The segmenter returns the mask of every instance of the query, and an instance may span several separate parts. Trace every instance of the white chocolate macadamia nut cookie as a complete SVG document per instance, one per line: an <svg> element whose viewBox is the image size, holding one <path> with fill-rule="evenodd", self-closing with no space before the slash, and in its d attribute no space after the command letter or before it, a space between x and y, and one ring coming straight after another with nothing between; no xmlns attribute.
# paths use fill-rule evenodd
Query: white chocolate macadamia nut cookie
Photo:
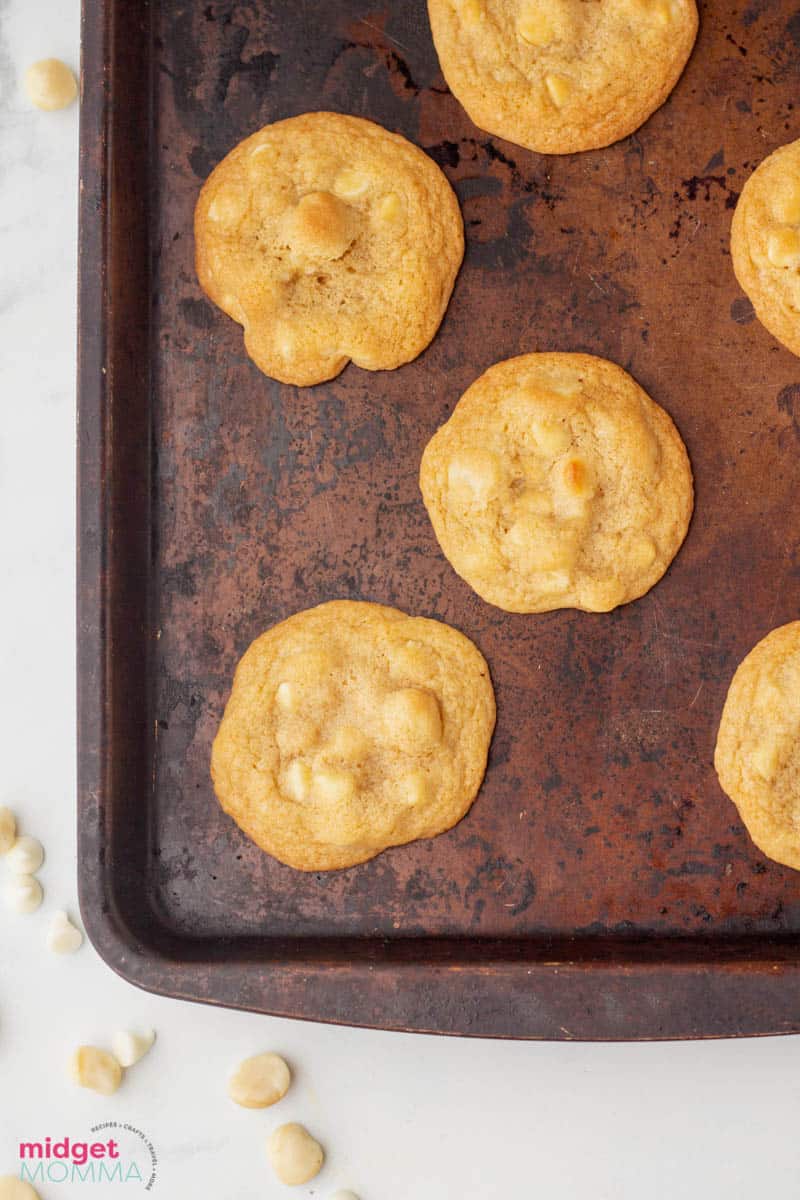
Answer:
<svg viewBox="0 0 800 1200"><path fill-rule="evenodd" d="M463 255L463 225L457 199L441 169L416 146L367 119L318 111L268 125L236 146L214 170L203 187L195 211L196 268L201 286L212 300L243 327L247 352L260 369L275 379L302 387L335 377L350 360L369 370L393 369L417 357L433 338L445 312Z"/></svg>
<svg viewBox="0 0 800 1200"><path fill-rule="evenodd" d="M772 630L742 661L732 680L721 718L714 761L721 786L734 803L754 843L765 855L784 865L800 871L800 620Z"/></svg>
<svg viewBox="0 0 800 1200"><path fill-rule="evenodd" d="M318 1174L322 1167L324 1160L324 1150L302 1125L295 1123L288 1123L274 1130L267 1141L267 1152L270 1163L278 1179L285 1184L295 1186L308 1182Z"/></svg>
<svg viewBox="0 0 800 1200"><path fill-rule="evenodd" d="M737 279L750 300L762 325L794 354L800 356L800 139L776 150L758 166L743 187L733 218L731 237L732 262Z"/></svg>
<svg viewBox="0 0 800 1200"><path fill-rule="evenodd" d="M231 1099L242 1107L253 1108L266 1108L278 1102L287 1092L291 1082L291 1072L285 1060L275 1053L265 1053L245 1059L239 1066L229 1081L228 1092Z"/></svg>
<svg viewBox="0 0 800 1200"><path fill-rule="evenodd" d="M429 0L430 23L442 70L450 89L479 128L536 152L564 154L604 147L634 132L665 101L680 77L698 34L698 11L694 0Z"/></svg>
<svg viewBox="0 0 800 1200"><path fill-rule="evenodd" d="M366 861L388 847L439 834L455 825L470 808L483 778L495 717L495 702L487 664L475 646L459 632L438 621L411 617L397 610L366 602L334 601L294 615L263 634L248 649L237 668L233 688L212 750L212 779L221 806L260 847L291 867L312 871L342 868Z"/></svg>
<svg viewBox="0 0 800 1200"><path fill-rule="evenodd" d="M422 495L442 550L458 574L485 600L507 611L529 613L567 607L602 613L641 596L662 577L685 537L693 506L692 473L683 443L671 419L621 368L605 360L581 354L542 353L516 357L489 368L463 395L449 420L436 432L423 453L420 476Z"/></svg>

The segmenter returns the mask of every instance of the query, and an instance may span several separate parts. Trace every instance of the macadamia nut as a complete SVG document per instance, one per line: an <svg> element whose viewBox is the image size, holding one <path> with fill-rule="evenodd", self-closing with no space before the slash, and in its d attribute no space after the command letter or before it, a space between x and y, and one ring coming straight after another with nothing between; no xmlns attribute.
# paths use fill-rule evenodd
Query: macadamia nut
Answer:
<svg viewBox="0 0 800 1200"><path fill-rule="evenodd" d="M290 1123L279 1127L270 1135L267 1144L267 1152L270 1163L276 1175L281 1182L291 1186L307 1183L319 1173L324 1161L324 1153L322 1148L303 1126L297 1123Z"/></svg>
<svg viewBox="0 0 800 1200"><path fill-rule="evenodd" d="M30 100L37 108L47 111L53 111L65 108L73 102L78 92L78 86L74 74L66 64L54 57L37 61L28 68L25 75L25 87Z"/></svg>
<svg viewBox="0 0 800 1200"><path fill-rule="evenodd" d="M18 875L14 874L6 883L4 889L4 899L7 908L20 914L26 914L34 912L41 905L43 898L43 893L40 883L33 875Z"/></svg>
<svg viewBox="0 0 800 1200"><path fill-rule="evenodd" d="M58 910L51 919L47 934L46 941L47 948L53 953L63 955L75 953L83 943L83 936L81 932L70 920L66 912Z"/></svg>
<svg viewBox="0 0 800 1200"><path fill-rule="evenodd" d="M246 1108L264 1108L275 1104L286 1094L291 1082L291 1072L286 1062L279 1055L272 1053L266 1053L243 1060L228 1083L228 1094L233 1101Z"/></svg>
<svg viewBox="0 0 800 1200"><path fill-rule="evenodd" d="M131 1031L123 1031L116 1033L112 1039L112 1049L117 1060L121 1066L127 1068L133 1066L145 1056L152 1047L156 1036L154 1030L148 1029L141 1034Z"/></svg>
<svg viewBox="0 0 800 1200"><path fill-rule="evenodd" d="M41 1200L38 1192L28 1183L14 1176L2 1176L0 1180L0 1200Z"/></svg>
<svg viewBox="0 0 800 1200"><path fill-rule="evenodd" d="M14 844L5 856L5 864L13 873L21 875L33 874L40 869L44 860L44 849L38 840L28 835L24 835L17 838Z"/></svg>
<svg viewBox="0 0 800 1200"><path fill-rule="evenodd" d="M74 1082L80 1086L106 1096L111 1095L116 1092L122 1082L122 1066L112 1054L92 1046L81 1046L75 1051L70 1064L70 1072Z"/></svg>
<svg viewBox="0 0 800 1200"><path fill-rule="evenodd" d="M12 811L8 808L4 806L0 808L0 855L5 856L13 847L16 840L16 820Z"/></svg>

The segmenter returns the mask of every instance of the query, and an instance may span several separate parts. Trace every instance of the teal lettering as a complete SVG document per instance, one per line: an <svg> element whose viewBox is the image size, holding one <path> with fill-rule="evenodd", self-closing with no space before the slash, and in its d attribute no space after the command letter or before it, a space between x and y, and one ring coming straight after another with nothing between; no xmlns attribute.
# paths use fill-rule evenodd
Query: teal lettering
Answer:
<svg viewBox="0 0 800 1200"><path fill-rule="evenodd" d="M71 1182L88 1182L95 1183L95 1164L91 1162L83 1166L73 1164Z"/></svg>
<svg viewBox="0 0 800 1200"><path fill-rule="evenodd" d="M32 1183L44 1181L44 1165L41 1161L36 1165L35 1169L31 1172L27 1164L22 1162L20 1172L20 1181L27 1181Z"/></svg>
<svg viewBox="0 0 800 1200"><path fill-rule="evenodd" d="M137 1165L135 1162L131 1162L125 1178L125 1183L134 1180L140 1182L144 1182Z"/></svg>
<svg viewBox="0 0 800 1200"><path fill-rule="evenodd" d="M122 1174L122 1162L116 1162L112 1168L103 1160L99 1165L98 1183L104 1181L111 1182L124 1182Z"/></svg>

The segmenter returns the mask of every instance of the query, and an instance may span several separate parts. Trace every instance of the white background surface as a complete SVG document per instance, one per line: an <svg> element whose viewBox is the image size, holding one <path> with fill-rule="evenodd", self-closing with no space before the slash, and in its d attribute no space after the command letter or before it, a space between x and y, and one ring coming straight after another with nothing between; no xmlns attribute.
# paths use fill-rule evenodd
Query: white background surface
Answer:
<svg viewBox="0 0 800 1200"><path fill-rule="evenodd" d="M31 110L20 87L24 66L40 57L57 55L78 68L79 0L0 0L0 562L0 706L3 758L0 797L46 845L45 904L35 916L16 917L0 909L0 1174L16 1172L18 1140L85 1135L91 1123L115 1119L137 1125L153 1139L161 1160L154 1194L195 1200L248 1200L294 1194L327 1197L338 1187L352 1186L364 1200L528 1199L741 1198L764 1192L781 1197L800 1196L800 1042L797 1038L715 1043L604 1046L473 1042L330 1028L195 1007L150 997L117 979L87 945L72 959L56 959L43 948L49 913L64 906L76 913L74 814L74 378L77 162L77 107L51 115ZM156 1026L157 1048L130 1074L118 1095L106 1100L72 1086L65 1069L72 1048L83 1041L106 1044L113 1030L131 1022ZM240 1111L225 1098L225 1079L240 1057L266 1049L283 1052L296 1069L296 1084L278 1110ZM312 1185L289 1192L271 1178L263 1148L266 1133L279 1122L302 1119L328 1149L328 1166ZM120 1185L47 1185L42 1198L119 1195Z"/></svg>

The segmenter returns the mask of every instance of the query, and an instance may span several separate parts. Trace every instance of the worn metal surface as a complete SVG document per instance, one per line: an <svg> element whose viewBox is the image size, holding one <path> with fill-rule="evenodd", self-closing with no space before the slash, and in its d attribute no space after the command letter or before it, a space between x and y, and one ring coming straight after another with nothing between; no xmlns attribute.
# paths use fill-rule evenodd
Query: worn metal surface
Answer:
<svg viewBox="0 0 800 1200"><path fill-rule="evenodd" d="M478 132L443 86L422 0L393 3L85 0L81 283L80 836L83 915L94 942L113 967L143 986L176 995L319 1019L486 1035L626 1038L800 1031L800 876L756 852L716 781L710 758L725 690L737 662L764 633L800 611L797 486L800 445L800 364L761 328L733 280L728 247L731 212L747 173L775 146L799 135L800 24L792 4L771 0L704 4L698 47L675 94L638 134L605 151L563 158L541 158ZM450 622L473 638L491 663L499 720L484 788L468 817L449 835L386 853L364 867L320 876L296 873L260 853L216 807L208 775L209 749L238 657L256 634L294 610L335 597L369 598ZM334 383L302 391L267 380L243 354L240 330L203 298L193 273L192 211L202 179L239 139L266 123L313 107L369 116L417 142L443 166L462 202L469 245L441 334L415 364L376 375L350 367ZM509 616L484 604L455 576L438 550L416 486L421 449L467 385L494 360L540 348L601 353L623 365L676 420L694 461L698 505L687 543L664 581L644 599L610 615Z"/></svg>

